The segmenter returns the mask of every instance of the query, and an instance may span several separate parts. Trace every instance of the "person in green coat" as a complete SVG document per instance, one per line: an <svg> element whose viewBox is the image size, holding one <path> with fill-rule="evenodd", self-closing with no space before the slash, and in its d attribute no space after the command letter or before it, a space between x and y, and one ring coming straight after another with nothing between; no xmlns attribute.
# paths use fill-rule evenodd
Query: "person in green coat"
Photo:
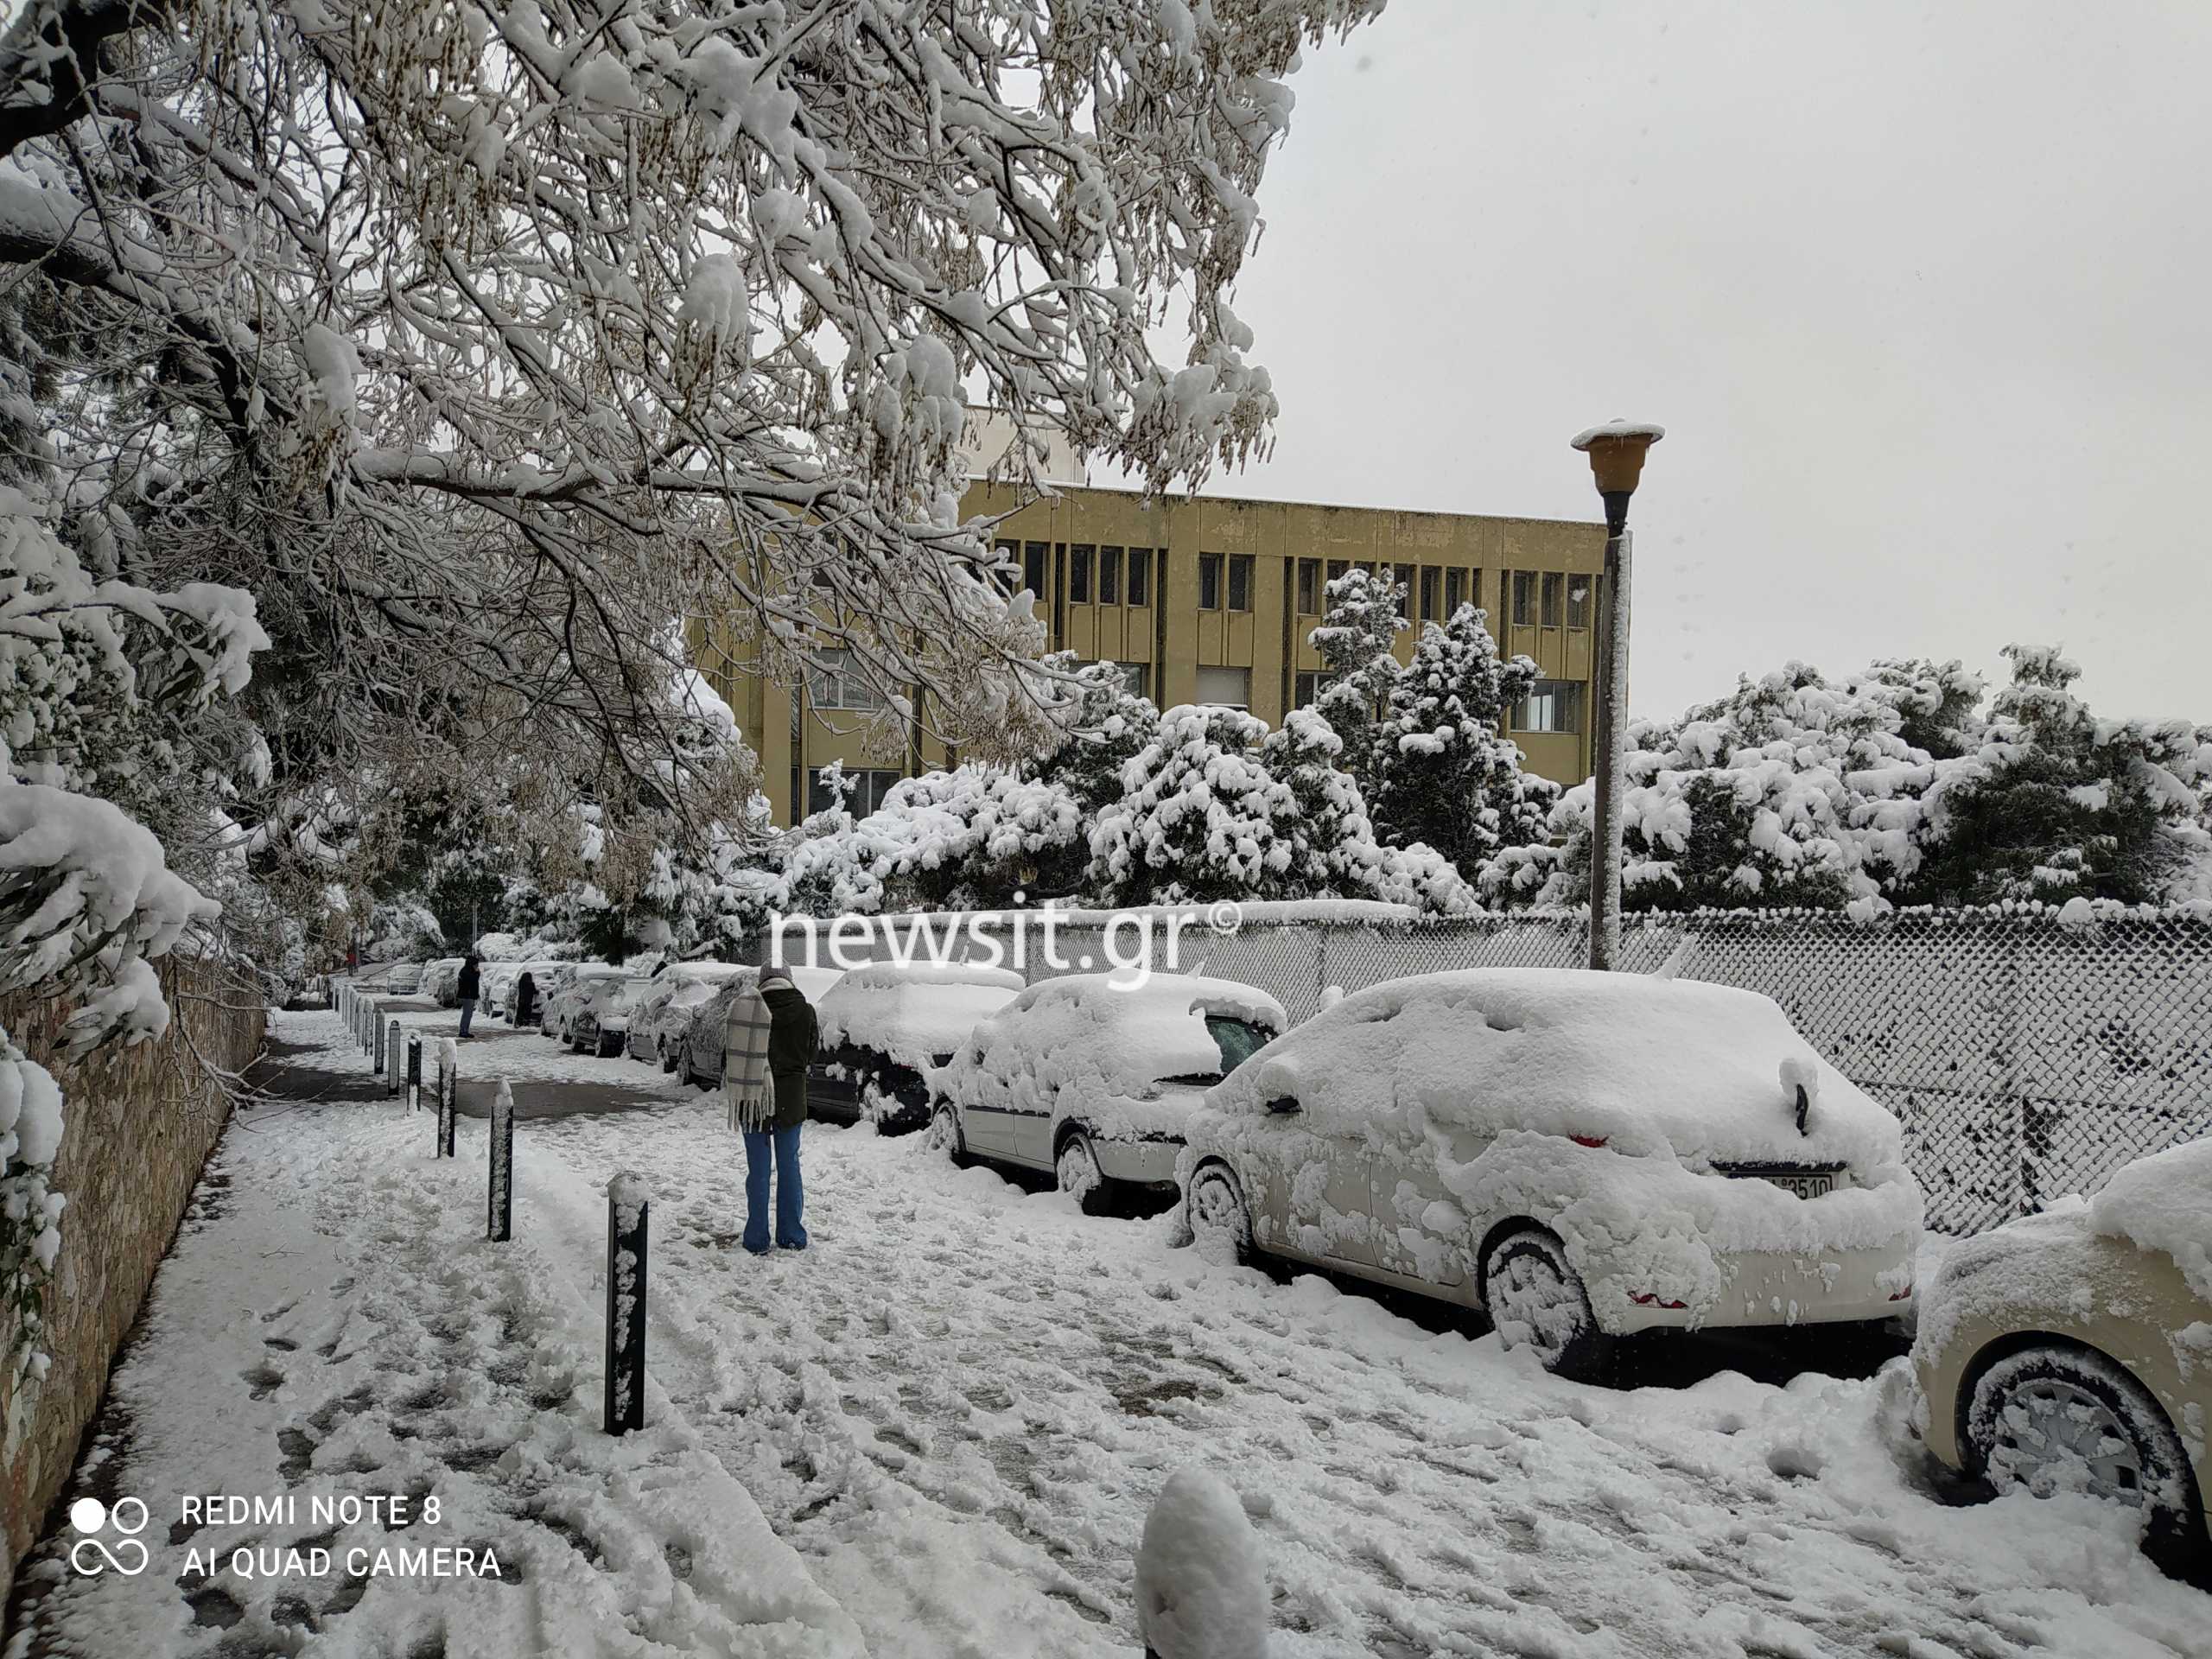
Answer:
<svg viewBox="0 0 2212 1659"><path fill-rule="evenodd" d="M800 1166L800 1141L807 1114L806 1071L819 1046L817 1013L784 968L764 968L753 990L766 1014L769 1026L766 1046L767 1098L738 1119L746 1147L747 1214L742 1243L752 1254L765 1254L770 1248L769 1201L772 1170L774 1182L774 1244L785 1249L804 1249L809 1242L803 1223L804 1189Z"/></svg>

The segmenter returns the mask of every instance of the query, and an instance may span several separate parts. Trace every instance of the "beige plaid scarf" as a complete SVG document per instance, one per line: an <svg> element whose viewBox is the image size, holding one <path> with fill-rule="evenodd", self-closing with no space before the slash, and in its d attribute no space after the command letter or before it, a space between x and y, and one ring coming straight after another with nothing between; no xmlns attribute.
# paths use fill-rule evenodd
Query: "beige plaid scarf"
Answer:
<svg viewBox="0 0 2212 1659"><path fill-rule="evenodd" d="M728 1108L728 1125L733 1132L760 1132L768 1129L774 1112L773 1089L768 1062L772 1016L756 983L742 988L733 1000L726 1017L724 1039L723 1092Z"/></svg>

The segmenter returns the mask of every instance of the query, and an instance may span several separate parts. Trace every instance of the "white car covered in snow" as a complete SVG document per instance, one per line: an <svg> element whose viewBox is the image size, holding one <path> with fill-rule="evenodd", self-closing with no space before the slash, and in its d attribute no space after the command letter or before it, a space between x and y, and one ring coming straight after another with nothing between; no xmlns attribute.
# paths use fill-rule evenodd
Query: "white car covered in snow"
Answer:
<svg viewBox="0 0 2212 1659"><path fill-rule="evenodd" d="M603 963L566 963L543 977L534 976L541 998L541 1033L565 1046L575 1040L575 1020L588 998L603 992L616 992L630 976L622 966Z"/></svg>
<svg viewBox="0 0 2212 1659"><path fill-rule="evenodd" d="M1743 1326L1882 1319L1909 1309L1923 1206L1894 1117L1817 1057L1770 1000L1751 992L1682 981L1564 969L1479 969L1398 979L1355 993L1263 1049L1214 1089L1191 1125L1180 1171L1185 1223L1211 1255L1287 1256L1488 1311L1507 1346L1529 1346L1551 1369L1586 1373L1614 1336L1656 1327Z"/></svg>
<svg viewBox="0 0 2212 1659"><path fill-rule="evenodd" d="M1913 1360L1924 1407L1920 1427L1929 1450L1949 1466L1984 1478L2000 1492L2084 1493L2140 1512L2152 1551L2183 1564L2212 1559L2202 1496L2212 1479L2212 1139L2202 1139L2134 1161L2116 1173L2093 1198L2073 1197L1953 1246L1921 1298Z"/></svg>
<svg viewBox="0 0 2212 1659"><path fill-rule="evenodd" d="M743 965L709 960L671 963L652 981L652 988L632 1009L628 1027L627 1048L632 1058L658 1065L664 1071L673 1070L693 1014L723 985L755 970Z"/></svg>
<svg viewBox="0 0 2212 1659"><path fill-rule="evenodd" d="M1103 1207L1109 1183L1166 1189L1173 1185L1186 1124L1208 1088L1289 1026L1281 1005L1268 993L1238 982L1162 973L1134 985L1114 975L1077 975L1039 982L975 1029L949 1062L927 1074L933 1101L929 1144L957 1158L970 1155L1055 1173L1059 1185L1092 1211Z"/></svg>
<svg viewBox="0 0 2212 1659"><path fill-rule="evenodd" d="M817 1009L822 1059L813 1070L809 1090L810 1115L868 1121L890 1132L924 1128L931 1116L926 1072L950 1061L977 1026L1014 1000L1026 988L1022 976L1008 969L956 962L884 963L853 968L822 998Z"/></svg>

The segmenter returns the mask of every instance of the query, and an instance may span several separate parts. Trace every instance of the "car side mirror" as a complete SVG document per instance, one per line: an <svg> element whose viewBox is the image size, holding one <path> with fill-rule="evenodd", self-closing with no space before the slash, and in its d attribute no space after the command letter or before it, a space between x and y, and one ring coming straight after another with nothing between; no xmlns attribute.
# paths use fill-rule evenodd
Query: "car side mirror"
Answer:
<svg viewBox="0 0 2212 1659"><path fill-rule="evenodd" d="M1303 1110L1300 1103L1294 1096L1281 1096L1268 1101L1266 1109L1272 1114L1285 1115L1294 1114Z"/></svg>

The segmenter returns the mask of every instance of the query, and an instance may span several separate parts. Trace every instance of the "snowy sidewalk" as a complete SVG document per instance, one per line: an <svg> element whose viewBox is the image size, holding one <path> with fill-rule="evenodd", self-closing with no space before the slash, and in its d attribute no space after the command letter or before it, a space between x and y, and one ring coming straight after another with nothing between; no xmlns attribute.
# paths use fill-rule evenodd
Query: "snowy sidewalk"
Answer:
<svg viewBox="0 0 2212 1659"><path fill-rule="evenodd" d="M1174 1468L1211 1463L1242 1491L1269 1560L1276 1659L1489 1656L1961 1659L2202 1659L2212 1649L2212 1597L2160 1578L2112 1513L2082 1502L1948 1507L1925 1489L1889 1382L1803 1376L1783 1389L1725 1374L1687 1389L1618 1392L1560 1383L1479 1340L1429 1331L1310 1275L1285 1283L1166 1248L1165 1223L1105 1219L862 1130L808 1130L810 1252L756 1260L739 1250L741 1156L712 1103L630 1061L580 1059L534 1038L546 1075L634 1088L662 1103L520 1126L515 1244L481 1243L483 1127L464 1122L456 1162L433 1164L423 1119L374 1099L251 1114L233 1128L117 1385L116 1432L69 1495L141 1496L154 1508L154 1570L137 1579L64 1580L58 1550L25 1654L41 1656L852 1654L889 1659L1133 1659L1132 1567L1146 1509ZM311 1542L315 1528L172 1528L180 1494L318 1491L440 1494L445 1518L391 1538L493 1548L504 1579L178 1579L187 1548ZM626 1166L653 1192L649 1429L621 1444L597 1432L606 1176ZM284 1015L276 1035L321 1047L293 1061L339 1084L368 1071L327 1016ZM334 1554L385 1537L362 1525L321 1541Z"/></svg>

